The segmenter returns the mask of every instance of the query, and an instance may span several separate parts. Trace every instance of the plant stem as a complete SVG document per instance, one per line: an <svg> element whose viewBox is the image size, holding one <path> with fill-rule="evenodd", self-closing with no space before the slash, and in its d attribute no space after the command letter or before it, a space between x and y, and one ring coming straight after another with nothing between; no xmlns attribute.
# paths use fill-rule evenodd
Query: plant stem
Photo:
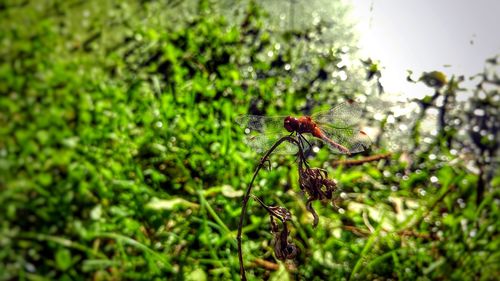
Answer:
<svg viewBox="0 0 500 281"><path fill-rule="evenodd" d="M239 222L238 229L237 238L238 250L238 254L240 266L240 270L241 280L245 281L246 277L245 270L243 262L243 257L241 240L243 223L247 208L247 204L250 197L251 190L256 177L258 173L264 165L273 151L282 143L285 141L288 141L294 143L301 149L301 147L297 139L289 135L290 136L285 136L279 139L266 153L261 159L259 164L256 169L250 182L245 193L242 203L242 209Z"/></svg>
<svg viewBox="0 0 500 281"><path fill-rule="evenodd" d="M334 166L344 165L345 166L350 166L361 165L368 162L377 161L382 159L386 159L391 157L393 155L390 153L384 153L386 154L382 154L374 155L360 159L352 160L341 160L335 161L331 164Z"/></svg>

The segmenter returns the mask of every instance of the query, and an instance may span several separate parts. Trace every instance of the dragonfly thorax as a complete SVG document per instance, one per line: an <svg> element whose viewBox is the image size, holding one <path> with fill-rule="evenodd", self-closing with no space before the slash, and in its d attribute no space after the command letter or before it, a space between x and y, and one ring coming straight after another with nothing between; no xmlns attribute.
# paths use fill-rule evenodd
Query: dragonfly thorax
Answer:
<svg viewBox="0 0 500 281"><path fill-rule="evenodd" d="M311 133L315 136L316 125L311 119L310 117L306 116L305 116L298 118L287 116L284 121L284 126L287 131L292 132L296 132L301 134L304 133Z"/></svg>

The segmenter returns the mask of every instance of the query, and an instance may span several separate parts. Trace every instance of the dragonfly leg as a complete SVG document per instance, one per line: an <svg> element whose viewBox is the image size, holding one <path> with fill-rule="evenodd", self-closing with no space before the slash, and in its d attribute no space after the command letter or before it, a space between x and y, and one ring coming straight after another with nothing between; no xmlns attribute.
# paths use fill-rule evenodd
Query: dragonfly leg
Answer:
<svg viewBox="0 0 500 281"><path fill-rule="evenodd" d="M307 140L302 134L299 134L299 139L303 149L304 147L305 146L301 143L304 141L308 145L309 149L312 149L312 146L310 142L308 141Z"/></svg>
<svg viewBox="0 0 500 281"><path fill-rule="evenodd" d="M302 157L301 161L303 162L307 169L309 169L309 166L305 157L303 151L308 150L308 151L312 149L312 145L311 144L302 134L298 134L299 144L300 145L299 150L300 156ZM305 147L304 142L308 145L308 149L303 148Z"/></svg>
<svg viewBox="0 0 500 281"><path fill-rule="evenodd" d="M301 157L302 146L300 136L301 135L297 133L297 137L298 141L299 142L295 143L298 147L299 150L296 155L296 161L300 159ZM288 136L292 137L295 132L293 132Z"/></svg>

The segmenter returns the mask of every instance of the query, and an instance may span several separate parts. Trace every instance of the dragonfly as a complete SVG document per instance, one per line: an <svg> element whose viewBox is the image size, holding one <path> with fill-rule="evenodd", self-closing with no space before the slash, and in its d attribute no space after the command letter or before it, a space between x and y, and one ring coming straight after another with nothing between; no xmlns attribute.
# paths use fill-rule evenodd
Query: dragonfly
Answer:
<svg viewBox="0 0 500 281"><path fill-rule="evenodd" d="M245 135L244 142L257 152L263 152L267 150L280 138L286 134L297 135L300 141L304 140L308 144L310 149L317 144L322 143L328 147L332 152L348 155L361 152L369 148L371 141L367 134L360 129L359 122L361 117L362 111L361 107L354 101L348 101L339 104L327 111L316 113L310 116L302 116L298 117L286 116L278 116L274 117L253 115L245 115L237 117L235 121L244 129ZM298 152L298 147L291 143L284 143L275 151L281 154L294 154Z"/></svg>

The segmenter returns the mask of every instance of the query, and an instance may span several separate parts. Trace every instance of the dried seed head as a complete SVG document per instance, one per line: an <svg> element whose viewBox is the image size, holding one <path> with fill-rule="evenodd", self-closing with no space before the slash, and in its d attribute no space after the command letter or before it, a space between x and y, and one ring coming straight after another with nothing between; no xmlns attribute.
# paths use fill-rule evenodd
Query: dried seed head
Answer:
<svg viewBox="0 0 500 281"><path fill-rule="evenodd" d="M306 204L306 208L313 216L314 221L313 222L313 227L316 227L318 223L319 219L318 215L317 214L312 206L312 203L314 200L309 199Z"/></svg>
<svg viewBox="0 0 500 281"><path fill-rule="evenodd" d="M268 209L273 213L271 214L277 217L282 221L290 221L291 219L291 215L290 211L283 207L279 206L269 206Z"/></svg>
<svg viewBox="0 0 500 281"><path fill-rule="evenodd" d="M251 194L250 196L256 200L262 207L266 209L270 216L273 216L277 218L282 221L282 222L291 220L291 215L290 211L283 207L279 206L269 206L264 203L260 198Z"/></svg>
<svg viewBox="0 0 500 281"><path fill-rule="evenodd" d="M294 243L288 242L288 238L289 232L286 221L282 221L283 228L284 229L280 230L278 224L274 220L273 216L270 216L271 228L274 239L274 252L276 256L279 260L294 259L298 255L299 251L298 247Z"/></svg>
<svg viewBox="0 0 500 281"><path fill-rule="evenodd" d="M301 189L305 191L312 198L317 199L315 200L331 199L336 186L335 181L327 178L327 173L325 170L317 168L307 168L305 169L299 169L299 182Z"/></svg>
<svg viewBox="0 0 500 281"><path fill-rule="evenodd" d="M299 184L301 189L308 195L308 199L306 205L307 210L313 215L314 219L313 225L315 228L318 222L318 217L315 211L312 206L312 202L318 200L331 200L336 187L336 184L334 180L328 178L328 175L326 171L322 169L316 168L303 167L302 162L299 162Z"/></svg>

